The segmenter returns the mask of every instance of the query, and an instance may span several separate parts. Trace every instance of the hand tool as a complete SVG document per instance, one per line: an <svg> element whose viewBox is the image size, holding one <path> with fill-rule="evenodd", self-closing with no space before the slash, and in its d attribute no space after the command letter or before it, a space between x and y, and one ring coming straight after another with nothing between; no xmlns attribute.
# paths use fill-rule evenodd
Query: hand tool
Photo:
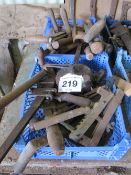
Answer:
<svg viewBox="0 0 131 175"><path fill-rule="evenodd" d="M0 150L0 164L1 162L7 154L10 149L15 142L18 137L22 132L23 130L26 126L32 117L35 112L36 112L38 108L42 103L44 99L44 97L36 97L36 98L32 104L31 105L31 106L24 115L23 117L18 123L9 135L3 144L1 145Z"/></svg>
<svg viewBox="0 0 131 175"><path fill-rule="evenodd" d="M47 137L45 136L41 136L43 137L32 139L34 140L29 141L20 155L14 167L14 172L15 174L19 174L23 173L23 172L25 169L27 165L36 151L42 147L47 146L48 144Z"/></svg>
<svg viewBox="0 0 131 175"><path fill-rule="evenodd" d="M108 36L111 41L112 44L115 50L116 50L117 46L116 41L115 43L113 39L112 38L112 37L109 27L108 28L106 17L105 20L105 28L107 32Z"/></svg>
<svg viewBox="0 0 131 175"><path fill-rule="evenodd" d="M97 8L97 0L91 0L90 2L90 6L91 16L95 16L96 18Z"/></svg>
<svg viewBox="0 0 131 175"><path fill-rule="evenodd" d="M59 31L56 21L54 13L52 9L49 9L48 12L52 22L54 30L56 33Z"/></svg>
<svg viewBox="0 0 131 175"><path fill-rule="evenodd" d="M57 41L52 42L52 46L54 49L58 49L61 48L61 47L66 45L69 44L73 43L73 38L71 37L66 37L68 38L63 38Z"/></svg>
<svg viewBox="0 0 131 175"><path fill-rule="evenodd" d="M113 45L108 43L104 43L105 49L105 50L108 54L109 56L113 51Z"/></svg>
<svg viewBox="0 0 131 175"><path fill-rule="evenodd" d="M74 58L74 64L77 64L79 60L80 55L82 47L82 44L84 44L80 41L76 41L78 42L76 52Z"/></svg>
<svg viewBox="0 0 131 175"><path fill-rule="evenodd" d="M63 94L62 94L57 97L54 98L56 99L60 102L67 102L72 103L76 105L84 107L92 105L91 106L93 105L91 101L92 100L90 100L87 98L73 95L71 94L65 93Z"/></svg>
<svg viewBox="0 0 131 175"><path fill-rule="evenodd" d="M32 94L33 95L39 95L40 96L44 93L57 93L57 89L55 88L31 88Z"/></svg>
<svg viewBox="0 0 131 175"><path fill-rule="evenodd" d="M84 49L84 53L86 54L86 59L90 61L92 60L94 55L93 54L91 51L90 47L88 46Z"/></svg>
<svg viewBox="0 0 131 175"><path fill-rule="evenodd" d="M60 15L62 19L65 29L66 33L69 35L71 35L71 28L68 22L67 12L66 12L65 8L61 7L60 10Z"/></svg>
<svg viewBox="0 0 131 175"><path fill-rule="evenodd" d="M116 109L121 102L123 98L124 94L122 90L118 89L117 90L114 96L111 100L107 106L104 110L103 118L100 118L99 116L99 120L97 125L92 135L93 135L92 138L85 141L85 140L81 142L82 145L87 146L97 146L107 126L116 110Z"/></svg>
<svg viewBox="0 0 131 175"><path fill-rule="evenodd" d="M75 141L79 140L85 133L88 129L98 117L99 115L103 110L109 102L112 99L113 95L112 93L108 91L103 88L98 88L98 91L97 91L101 96L100 100L96 103L95 104L91 111L87 113L83 120L82 120L80 124L78 124L78 125L74 131L73 130L69 136L69 138Z"/></svg>
<svg viewBox="0 0 131 175"><path fill-rule="evenodd" d="M122 40L124 43L124 44L126 47L130 55L131 55L131 36L128 28L123 26L121 23L118 23L114 24L111 28L111 32L117 36L119 36Z"/></svg>
<svg viewBox="0 0 131 175"><path fill-rule="evenodd" d="M124 91L125 95L129 97L130 95L131 97L131 83L130 83L127 81L117 76L113 76L113 78L117 87L122 90Z"/></svg>
<svg viewBox="0 0 131 175"><path fill-rule="evenodd" d="M111 3L110 11L109 16L111 16L114 20L115 18L115 16L118 4L119 0L112 0Z"/></svg>
<svg viewBox="0 0 131 175"><path fill-rule="evenodd" d="M38 81L44 77L44 76L48 74L45 72L47 71L43 70L42 71L33 77L29 80L28 80L24 83L18 87L14 89L6 95L0 99L0 109L4 108L6 106L19 96L24 92L30 88L33 84L38 83Z"/></svg>
<svg viewBox="0 0 131 175"><path fill-rule="evenodd" d="M81 108L77 108L73 110L67 111L69 112L65 112L61 114L54 116L53 117L53 118L46 119L38 122L33 125L33 127L35 130L39 130L43 128L47 128L48 127L62 122L68 120L79 116L87 113L91 110L90 109L89 107L79 107Z"/></svg>
<svg viewBox="0 0 131 175"><path fill-rule="evenodd" d="M105 21L102 19L98 21L89 29L89 30L85 35L83 38L84 42L88 43L93 39L104 29L105 25Z"/></svg>
<svg viewBox="0 0 131 175"><path fill-rule="evenodd" d="M53 41L57 41L63 38L68 37L67 33L63 32L57 32L59 33L54 33L54 34L49 36L48 39L49 37L49 43L52 43Z"/></svg>
<svg viewBox="0 0 131 175"><path fill-rule="evenodd" d="M64 152L64 139L60 129L58 125L58 124L54 125L53 125L46 128L48 143L52 150L56 155L62 155ZM45 119L52 119L54 117L52 111L50 109L46 109L44 106L44 103L43 105L44 109Z"/></svg>

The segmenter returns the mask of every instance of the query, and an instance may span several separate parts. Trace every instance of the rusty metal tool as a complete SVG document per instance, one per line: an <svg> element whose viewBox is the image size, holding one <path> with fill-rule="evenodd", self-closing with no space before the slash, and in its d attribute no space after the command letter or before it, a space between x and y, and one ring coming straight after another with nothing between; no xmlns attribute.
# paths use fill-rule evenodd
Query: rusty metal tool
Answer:
<svg viewBox="0 0 131 175"><path fill-rule="evenodd" d="M54 34L49 36L49 43L52 43L53 41L57 41L63 38L68 37L67 33L63 32L57 32L59 33L54 33Z"/></svg>
<svg viewBox="0 0 131 175"><path fill-rule="evenodd" d="M31 87L32 95L39 95L40 96L44 93L57 93L57 89L55 88L34 88L32 89Z"/></svg>
<svg viewBox="0 0 131 175"><path fill-rule="evenodd" d="M114 42L114 39L113 41L112 36L109 28L107 24L106 17L105 19L105 28L109 37L109 39L110 39L115 50L116 50L117 46L116 42Z"/></svg>
<svg viewBox="0 0 131 175"><path fill-rule="evenodd" d="M20 174L23 173L23 172L25 169L27 165L36 151L42 147L47 146L48 144L47 137L45 136L41 136L43 137L32 139L34 140L29 141L20 155L14 167L14 172L12 173L16 174Z"/></svg>
<svg viewBox="0 0 131 175"><path fill-rule="evenodd" d="M59 31L56 21L54 13L52 9L49 9L48 12L52 22L54 30L56 33Z"/></svg>
<svg viewBox="0 0 131 175"><path fill-rule="evenodd" d="M71 28L68 22L67 12L66 12L65 8L61 7L60 10L60 15L62 19L66 33L69 35L71 35Z"/></svg>
<svg viewBox="0 0 131 175"><path fill-rule="evenodd" d="M112 0L111 3L110 11L109 16L111 16L114 20L115 18L115 16L118 4L119 1L117 0Z"/></svg>
<svg viewBox="0 0 131 175"><path fill-rule="evenodd" d="M62 122L61 125L65 127L68 131L72 132L74 130L76 130L74 129L76 128L71 125L65 122ZM83 135L80 140L79 140L76 142L82 145L85 145L82 143L85 143L89 141L91 139L89 138L85 135Z"/></svg>
<svg viewBox="0 0 131 175"><path fill-rule="evenodd" d="M91 0L90 3L90 8L91 16L95 16L96 18L97 8L97 0Z"/></svg>
<svg viewBox="0 0 131 175"><path fill-rule="evenodd" d="M100 100L98 101L100 102L95 103L95 104L90 112L89 111L81 122L79 125L78 123L78 125L74 131L73 130L69 136L69 138L75 141L78 141L85 133L93 123L98 117L103 110L109 102L112 99L113 95L112 93L108 91L103 88L98 88L98 91L97 91L101 96Z"/></svg>
<svg viewBox="0 0 131 175"><path fill-rule="evenodd" d="M64 139L60 129L58 125L58 124L54 125L53 125L46 128L48 143L52 150L56 155L62 155L64 152ZM44 109L45 117L45 119L52 119L54 117L51 109L47 109L44 107L44 103L43 105Z"/></svg>
<svg viewBox="0 0 131 175"><path fill-rule="evenodd" d="M67 102L72 103L76 105L84 107L92 105L91 106L93 105L91 100L88 99L88 98L72 95L73 94L63 93L65 94L61 94L60 96L54 98L56 99L60 102Z"/></svg>
<svg viewBox="0 0 131 175"><path fill-rule="evenodd" d="M35 130L40 130L40 129L49 127L49 126L57 124L70 119L74 118L87 113L91 110L90 109L89 107L81 107L73 110L71 110L67 112L65 112L61 114L57 115L52 118L43 120L44 121L40 121L34 124L33 127Z"/></svg>
<svg viewBox="0 0 131 175"><path fill-rule="evenodd" d="M18 137L26 126L32 117L35 112L36 112L38 108L42 103L44 99L44 97L36 97L36 98L33 103L32 103L30 108L28 110L24 115L23 117L11 132L3 144L1 145L0 150L0 164L1 162L4 158L12 146L15 142Z"/></svg>
<svg viewBox="0 0 131 175"><path fill-rule="evenodd" d="M60 40L52 42L52 46L54 49L58 49L68 44L69 44L73 43L73 39L70 35L69 37L60 39Z"/></svg>
<svg viewBox="0 0 131 175"><path fill-rule="evenodd" d="M89 138L87 142L86 140L86 145L84 142L84 146L97 146L107 126L116 110L116 109L121 102L123 98L124 94L122 90L118 89L117 90L114 96L111 100L107 106L104 111L103 118L100 118L100 121L99 121L93 134L93 136L90 140Z"/></svg>
<svg viewBox="0 0 131 175"><path fill-rule="evenodd" d="M0 109L4 108L6 106L19 96L24 92L30 88L33 84L38 83L38 81L44 77L44 76L48 74L45 72L47 71L43 70L42 71L33 77L29 80L28 80L24 83L18 87L14 89L6 95L0 99Z"/></svg>
<svg viewBox="0 0 131 175"><path fill-rule="evenodd" d="M102 30L103 30L105 26L105 22L102 18L101 20L97 21L89 30L85 35L83 38L84 42L88 43L98 35L99 35Z"/></svg>
<svg viewBox="0 0 131 175"><path fill-rule="evenodd" d="M130 83L127 81L117 76L113 76L113 78L117 87L122 90L124 91L125 95L129 97L130 95L131 97L131 83Z"/></svg>
<svg viewBox="0 0 131 175"><path fill-rule="evenodd" d="M121 38L124 43L124 44L126 47L130 55L131 55L131 36L128 28L123 26L121 23L117 23L111 27L111 32L117 36Z"/></svg>
<svg viewBox="0 0 131 175"><path fill-rule="evenodd" d="M121 16L120 20L127 20L127 15L128 11L131 7L131 2L129 1L123 1L122 8Z"/></svg>
<svg viewBox="0 0 131 175"><path fill-rule="evenodd" d="M82 43L83 44L81 41L77 41L77 47L76 52L74 58L74 64L77 64L79 59L82 47Z"/></svg>

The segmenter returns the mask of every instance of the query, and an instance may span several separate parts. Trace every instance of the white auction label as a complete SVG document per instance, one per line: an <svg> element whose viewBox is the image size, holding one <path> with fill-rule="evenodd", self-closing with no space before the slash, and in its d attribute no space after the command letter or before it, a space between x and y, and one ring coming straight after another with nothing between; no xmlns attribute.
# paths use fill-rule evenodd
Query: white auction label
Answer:
<svg viewBox="0 0 131 175"><path fill-rule="evenodd" d="M71 74L68 74L64 75L64 76L60 78L58 90L60 92L81 92L82 86L83 77L80 75Z"/></svg>

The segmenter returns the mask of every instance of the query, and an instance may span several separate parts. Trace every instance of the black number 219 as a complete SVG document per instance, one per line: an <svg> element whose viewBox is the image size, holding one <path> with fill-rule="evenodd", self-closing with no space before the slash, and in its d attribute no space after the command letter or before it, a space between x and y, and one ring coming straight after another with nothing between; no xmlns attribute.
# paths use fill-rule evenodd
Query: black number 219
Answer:
<svg viewBox="0 0 131 175"><path fill-rule="evenodd" d="M79 84L78 83L75 79L74 81L63 81L63 83L62 87L68 87L66 86L71 87L75 87Z"/></svg>

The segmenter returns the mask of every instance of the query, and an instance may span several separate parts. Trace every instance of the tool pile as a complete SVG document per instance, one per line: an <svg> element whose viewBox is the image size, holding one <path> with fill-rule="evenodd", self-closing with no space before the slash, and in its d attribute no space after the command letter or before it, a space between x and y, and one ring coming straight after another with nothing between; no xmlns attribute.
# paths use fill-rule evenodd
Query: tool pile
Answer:
<svg viewBox="0 0 131 175"><path fill-rule="evenodd" d="M0 160L1 162L9 150L29 122L30 130L35 131L45 128L47 135L30 141L26 146L25 149L20 156L15 167L15 173L21 173L36 150L43 146L49 145L55 155L60 155L64 154L64 138L68 139L78 146L97 146L106 144L105 138L111 135L114 123L111 122L112 117L118 107L121 103L124 95L124 93L129 96L131 95L131 84L114 75L114 80L119 89L116 89L115 94L111 90L113 83L112 83L106 79L106 73L104 69L97 71L93 71L86 65L77 63L79 63L80 54L85 54L86 58L89 62L93 60L95 55L99 54L105 50L112 59L113 53L117 47L122 47L127 49L130 55L131 53L131 36L128 27L123 25L120 23L115 23L109 27L105 18L97 21L95 24L89 20L84 20L83 25L77 25L74 8L75 5L73 0L72 0L70 6L71 10L72 24L69 25L66 11L64 8L60 8L60 14L63 24L58 26L52 9L49 10L49 15L51 19L53 27L48 36L35 37L25 38L29 42L41 42L47 44L47 48L45 51L41 46L38 51L38 62L42 71L35 76L0 100L0 109L4 107L24 92L30 88L31 92L35 99L18 124L10 134L10 135L0 148L1 155L0 156ZM45 57L50 53L71 53L75 52L73 64L45 64ZM33 119L33 116L41 105L44 111L44 119L40 120ZM33 84L37 84L38 86L32 87ZM110 59L109 62L113 62Z"/></svg>

